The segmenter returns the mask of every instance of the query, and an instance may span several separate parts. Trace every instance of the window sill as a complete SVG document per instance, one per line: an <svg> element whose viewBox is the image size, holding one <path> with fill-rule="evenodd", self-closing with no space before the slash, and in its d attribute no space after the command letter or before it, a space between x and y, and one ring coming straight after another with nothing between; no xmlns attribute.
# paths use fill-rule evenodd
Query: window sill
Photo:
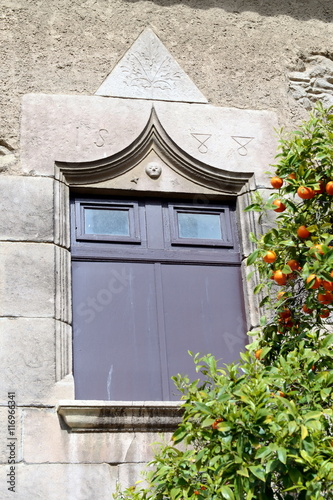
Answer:
<svg viewBox="0 0 333 500"><path fill-rule="evenodd" d="M180 407L181 402L175 401L152 402L148 401L143 402L121 401L65 401L59 401L57 411L71 431L76 432L174 432L180 422L183 411Z"/></svg>

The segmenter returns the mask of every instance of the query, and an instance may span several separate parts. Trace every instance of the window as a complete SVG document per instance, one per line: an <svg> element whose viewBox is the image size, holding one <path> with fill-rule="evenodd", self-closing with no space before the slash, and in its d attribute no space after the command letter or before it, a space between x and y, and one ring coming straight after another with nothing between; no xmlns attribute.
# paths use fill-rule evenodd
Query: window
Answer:
<svg viewBox="0 0 333 500"><path fill-rule="evenodd" d="M186 373L194 379L197 375L188 351L214 354L225 362L235 361L246 341L239 247L235 222L235 207L231 204L197 206L185 201L166 201L159 199L90 199L77 197L72 200L72 237L73 318L74 330L73 344L74 362L74 375L77 399L154 401L179 399L170 377L177 373Z"/></svg>

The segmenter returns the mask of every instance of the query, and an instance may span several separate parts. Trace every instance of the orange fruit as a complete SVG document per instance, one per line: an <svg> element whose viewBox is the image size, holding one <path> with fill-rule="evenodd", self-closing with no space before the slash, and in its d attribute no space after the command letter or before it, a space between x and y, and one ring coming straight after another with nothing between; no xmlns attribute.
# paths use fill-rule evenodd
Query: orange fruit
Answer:
<svg viewBox="0 0 333 500"><path fill-rule="evenodd" d="M307 230L306 226L302 225L297 230L297 234L299 238L303 239L307 239L310 235L311 233Z"/></svg>
<svg viewBox="0 0 333 500"><path fill-rule="evenodd" d="M308 308L306 304L305 303L302 307L302 310L307 314L312 314L313 310L309 308Z"/></svg>
<svg viewBox="0 0 333 500"><path fill-rule="evenodd" d="M284 309L284 310L279 313L280 318L287 319L285 318L290 318L291 314L291 311L287 308Z"/></svg>
<svg viewBox="0 0 333 500"><path fill-rule="evenodd" d="M333 294L329 291L324 292L326 293L318 293L317 300L318 298L318 301L325 305L326 305L330 304L333 300Z"/></svg>
<svg viewBox="0 0 333 500"><path fill-rule="evenodd" d="M275 252L273 251L268 251L263 258L263 260L267 263L271 263L275 262L275 261L277 257Z"/></svg>
<svg viewBox="0 0 333 500"><path fill-rule="evenodd" d="M281 272L283 271L280 270L276 270L273 275L273 279L275 280L278 285L285 285L287 281L287 275Z"/></svg>
<svg viewBox="0 0 333 500"><path fill-rule="evenodd" d="M282 299L286 292L281 292L283 291L279 292L278 291L277 298L278 300Z"/></svg>
<svg viewBox="0 0 333 500"><path fill-rule="evenodd" d="M330 195L333 195L333 181L329 181L326 185L326 193Z"/></svg>
<svg viewBox="0 0 333 500"><path fill-rule="evenodd" d="M288 318L286 319L284 324L286 328L292 328L294 326L294 322L290 319L292 318Z"/></svg>
<svg viewBox="0 0 333 500"><path fill-rule="evenodd" d="M296 178L296 174L293 172L288 175L288 179L292 179L295 180Z"/></svg>
<svg viewBox="0 0 333 500"><path fill-rule="evenodd" d="M274 176L270 181L271 184L273 188L278 189L282 187L283 183L283 179L277 176Z"/></svg>
<svg viewBox="0 0 333 500"><path fill-rule="evenodd" d="M256 351L255 352L255 358L258 360L260 360L261 352L262 354L263 349L261 349L263 348L259 349Z"/></svg>
<svg viewBox="0 0 333 500"><path fill-rule="evenodd" d="M280 199L275 199L272 204L276 206L278 208L274 209L272 209L276 212L283 212L286 208L286 207L282 202Z"/></svg>
<svg viewBox="0 0 333 500"><path fill-rule="evenodd" d="M333 282L327 281L328 280L323 280L322 285L323 286L325 290L329 291L333 291ZM330 275L333 279L333 271L332 272L331 270Z"/></svg>
<svg viewBox="0 0 333 500"><path fill-rule="evenodd" d="M300 186L297 190L297 192L298 196L302 199L310 199L314 197L315 195L315 193L313 189L309 187L304 186Z"/></svg>
<svg viewBox="0 0 333 500"><path fill-rule="evenodd" d="M215 431L218 427L218 424L224 420L223 418L218 418L213 422L212 427Z"/></svg>
<svg viewBox="0 0 333 500"><path fill-rule="evenodd" d="M321 281L323 281L314 274L310 274L306 280L307 285L308 284L313 281L312 285L309 287L312 289L318 289L321 285Z"/></svg>
<svg viewBox="0 0 333 500"><path fill-rule="evenodd" d="M293 259L292 259L288 261L287 264L292 270L293 271L298 270L302 269L301 268L297 260Z"/></svg>
<svg viewBox="0 0 333 500"><path fill-rule="evenodd" d="M320 314L321 319L322 318L326 318L330 315L330 311L327 309L323 309Z"/></svg>
<svg viewBox="0 0 333 500"><path fill-rule="evenodd" d="M323 288L327 291L333 291L333 282L328 281L324 280L323 279L322 284Z"/></svg>

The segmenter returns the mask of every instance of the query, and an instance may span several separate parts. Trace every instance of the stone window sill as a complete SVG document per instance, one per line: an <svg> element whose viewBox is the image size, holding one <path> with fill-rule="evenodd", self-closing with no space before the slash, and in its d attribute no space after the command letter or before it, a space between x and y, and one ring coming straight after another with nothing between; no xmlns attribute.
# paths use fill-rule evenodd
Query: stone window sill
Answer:
<svg viewBox="0 0 333 500"><path fill-rule="evenodd" d="M123 402L103 401L85 401L81 400L69 401L59 401L57 411L71 431L76 432L174 432L180 422L183 411L180 407L181 402L170 402L166 401L160 402L135 402L127 401Z"/></svg>

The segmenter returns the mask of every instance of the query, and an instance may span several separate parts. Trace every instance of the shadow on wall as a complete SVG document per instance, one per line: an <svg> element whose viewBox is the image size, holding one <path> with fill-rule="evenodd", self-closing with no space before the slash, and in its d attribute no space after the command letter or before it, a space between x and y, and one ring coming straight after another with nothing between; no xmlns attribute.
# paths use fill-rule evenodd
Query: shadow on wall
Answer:
<svg viewBox="0 0 333 500"><path fill-rule="evenodd" d="M273 17L281 15L288 16L300 20L317 19L326 22L332 22L333 16L333 4L332 0L243 0L146 0L164 7L168 7L177 4L181 4L196 9L201 9L206 10L212 8L220 8L230 13L255 12L262 16ZM123 0L128 3L135 3L143 0Z"/></svg>

